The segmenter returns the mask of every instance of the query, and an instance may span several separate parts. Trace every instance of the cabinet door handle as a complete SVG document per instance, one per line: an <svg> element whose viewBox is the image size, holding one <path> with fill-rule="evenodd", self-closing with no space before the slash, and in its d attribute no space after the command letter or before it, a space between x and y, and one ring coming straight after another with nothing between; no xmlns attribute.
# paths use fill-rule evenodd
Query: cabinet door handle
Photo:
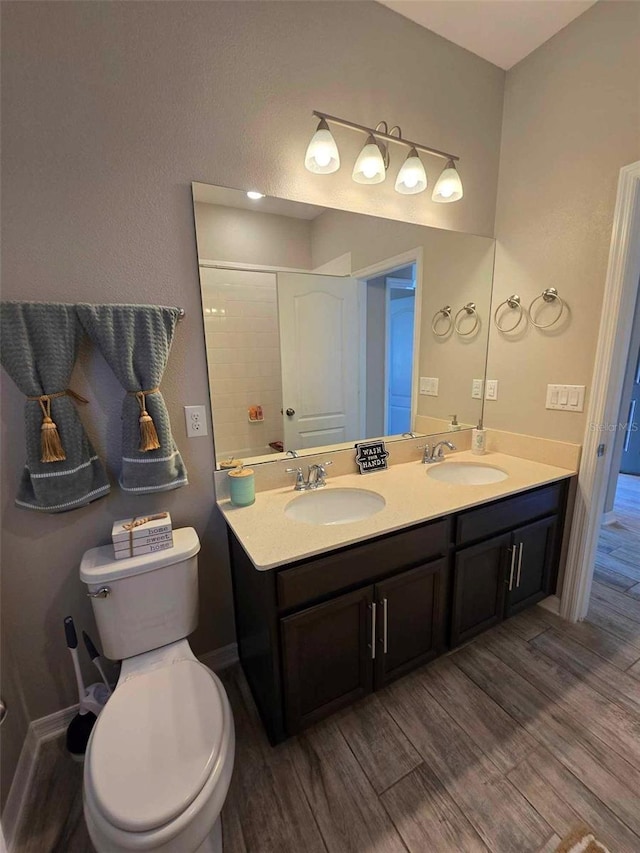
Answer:
<svg viewBox="0 0 640 853"><path fill-rule="evenodd" d="M521 571L523 552L523 541L519 545L519 552L518 557L517 572L516 587L520 586L521 575Z"/></svg>
<svg viewBox="0 0 640 853"><path fill-rule="evenodd" d="M371 649L371 659L375 661L376 653L376 603L372 602L370 606L371 612L371 641L370 645Z"/></svg>
<svg viewBox="0 0 640 853"><path fill-rule="evenodd" d="M383 650L384 654L387 654L388 648L388 605L387 598L382 599L383 613Z"/></svg>
<svg viewBox="0 0 640 853"><path fill-rule="evenodd" d="M515 544L511 549L511 559L510 574L509 581L508 590L511 591L513 586L513 579L515 567L516 553L517 547Z"/></svg>

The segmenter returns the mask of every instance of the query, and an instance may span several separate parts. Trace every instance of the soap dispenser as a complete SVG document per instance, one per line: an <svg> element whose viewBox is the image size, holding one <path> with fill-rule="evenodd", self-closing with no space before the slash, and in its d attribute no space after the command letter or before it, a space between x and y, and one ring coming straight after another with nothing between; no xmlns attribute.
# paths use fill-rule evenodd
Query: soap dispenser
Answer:
<svg viewBox="0 0 640 853"><path fill-rule="evenodd" d="M452 432L453 431L458 431L462 428L457 419L457 413L450 416L452 419L448 426L448 431Z"/></svg>
<svg viewBox="0 0 640 853"><path fill-rule="evenodd" d="M483 421L480 417L477 428L472 429L472 434L471 453L478 455L483 455L486 450L486 432L483 427Z"/></svg>

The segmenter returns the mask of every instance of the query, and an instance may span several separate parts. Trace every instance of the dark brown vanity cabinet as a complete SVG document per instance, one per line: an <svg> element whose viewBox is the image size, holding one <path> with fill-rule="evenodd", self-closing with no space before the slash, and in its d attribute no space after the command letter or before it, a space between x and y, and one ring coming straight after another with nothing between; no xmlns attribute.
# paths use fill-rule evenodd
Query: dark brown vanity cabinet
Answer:
<svg viewBox="0 0 640 853"><path fill-rule="evenodd" d="M286 731L293 733L349 704L413 668L434 658L444 650L444 639L447 573L447 560L443 558L401 573L381 582L338 597L281 619L282 655Z"/></svg>
<svg viewBox="0 0 640 853"><path fill-rule="evenodd" d="M566 481L459 514L457 519L456 542L460 546L479 538L480 542L456 549L454 558L451 630L451 646L454 647L553 593L556 585L562 525L566 500ZM531 523L514 525L535 518Z"/></svg>
<svg viewBox="0 0 640 853"><path fill-rule="evenodd" d="M258 571L230 531L236 626L241 661L268 735L274 744L397 678L555 591L567 482L563 481L295 563L266 571Z"/></svg>

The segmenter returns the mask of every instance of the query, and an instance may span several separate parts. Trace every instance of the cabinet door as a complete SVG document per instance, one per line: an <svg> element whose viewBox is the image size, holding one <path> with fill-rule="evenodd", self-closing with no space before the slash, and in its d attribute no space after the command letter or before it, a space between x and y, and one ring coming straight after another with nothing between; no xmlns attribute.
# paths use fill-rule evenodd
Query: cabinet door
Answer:
<svg viewBox="0 0 640 853"><path fill-rule="evenodd" d="M372 643L374 639L373 587L369 586L281 619L284 685L285 719L288 734L293 734L371 692L373 681Z"/></svg>
<svg viewBox="0 0 640 853"><path fill-rule="evenodd" d="M506 616L511 616L542 599L551 593L551 578L556 557L556 545L557 517L553 516L517 529L513 534L515 553L513 577L510 570L507 580Z"/></svg>
<svg viewBox="0 0 640 853"><path fill-rule="evenodd" d="M374 595L377 606L377 644L375 662L375 688L379 687L413 668L438 656L444 649L444 636L447 586L447 559L441 559L401 574L377 584L374 589Z"/></svg>
<svg viewBox="0 0 640 853"><path fill-rule="evenodd" d="M491 538L481 543L458 551L455 557L451 638L451 646L457 646L502 620L504 611L506 566L510 556L511 533Z"/></svg>

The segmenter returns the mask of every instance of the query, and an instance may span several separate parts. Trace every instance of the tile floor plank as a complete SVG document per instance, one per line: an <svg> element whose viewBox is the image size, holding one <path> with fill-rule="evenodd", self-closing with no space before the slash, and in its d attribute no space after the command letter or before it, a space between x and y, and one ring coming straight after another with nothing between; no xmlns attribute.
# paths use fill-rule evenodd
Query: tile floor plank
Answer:
<svg viewBox="0 0 640 853"><path fill-rule="evenodd" d="M562 838L577 824L586 823L617 853L638 853L639 838L623 823L587 788L547 750L541 747L510 773L508 778L520 790Z"/></svg>
<svg viewBox="0 0 640 853"><path fill-rule="evenodd" d="M424 853L430 851L463 851L467 853L487 853L488 849L460 809L434 774L423 764L381 795L381 800L410 853Z"/></svg>
<svg viewBox="0 0 640 853"><path fill-rule="evenodd" d="M640 814L638 793L640 789L639 774L633 767L597 738L584 736L567 712L535 688L522 676L505 664L490 651L478 644L467 646L455 655L456 664L510 714L523 725L532 736L545 746L625 823L640 836Z"/></svg>
<svg viewBox="0 0 640 853"><path fill-rule="evenodd" d="M596 601L604 605L608 608L628 618L633 622L640 624L640 607L637 602L626 595L602 586L598 582L592 584L591 601Z"/></svg>
<svg viewBox="0 0 640 853"><path fill-rule="evenodd" d="M602 695L634 713L640 713L640 684L626 673L613 666L585 647L558 633L554 628L534 638L531 643L533 647L583 680Z"/></svg>
<svg viewBox="0 0 640 853"><path fill-rule="evenodd" d="M373 695L358 703L335 717L337 724L375 791L379 794L393 785L417 767L422 761L421 757L385 709L377 695Z"/></svg>
<svg viewBox="0 0 640 853"><path fill-rule="evenodd" d="M406 848L390 818L380 805L379 800L343 736L335 720L330 718L310 729L290 744L290 752L297 775L315 816L329 853L406 853Z"/></svg>
<svg viewBox="0 0 640 853"><path fill-rule="evenodd" d="M640 623L633 620L612 609L609 605L603 603L595 598L591 598L587 619L589 623L598 627L627 644L632 652L636 651L640 653Z"/></svg>
<svg viewBox="0 0 640 853"><path fill-rule="evenodd" d="M537 742L496 703L447 658L436 662L420 672L419 679L420 683L505 775L529 753L537 748Z"/></svg>
<svg viewBox="0 0 640 853"><path fill-rule="evenodd" d="M551 833L550 827L529 804L505 779L496 766L440 706L422 686L418 677L409 676L382 691L382 699L392 715L470 822L488 847L506 853L525 853L538 850Z"/></svg>

